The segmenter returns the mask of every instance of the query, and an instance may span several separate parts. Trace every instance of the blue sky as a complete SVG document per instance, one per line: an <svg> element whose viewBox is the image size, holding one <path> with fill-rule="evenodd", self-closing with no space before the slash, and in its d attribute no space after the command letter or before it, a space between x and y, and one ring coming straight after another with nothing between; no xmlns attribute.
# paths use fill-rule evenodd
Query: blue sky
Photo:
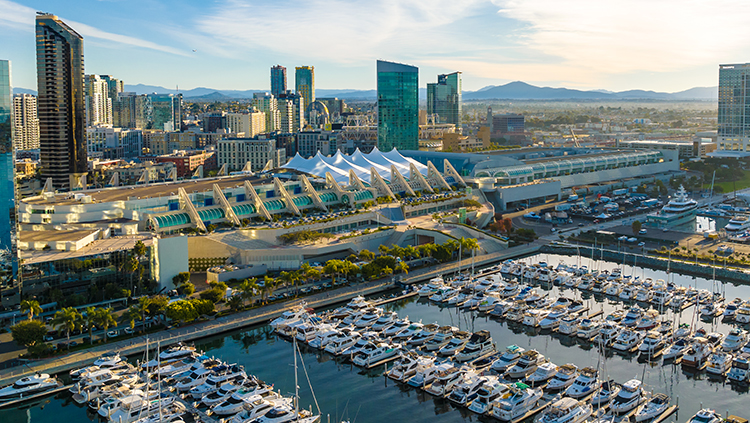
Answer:
<svg viewBox="0 0 750 423"><path fill-rule="evenodd" d="M86 73L111 74L130 84L139 83L186 89L202 86L220 89L268 89L270 66L281 63L291 71L298 65L315 65L317 88L374 89L376 59L394 60L420 67L420 85L435 81L437 73L463 71L464 91L520 80L537 85L585 89L678 91L697 86L717 86L719 63L750 62L750 2L731 0L631 0L627 1L557 0L247 0L60 0L18 1L0 0L0 59L12 60L14 86L35 89L34 11L53 12L84 36Z"/></svg>

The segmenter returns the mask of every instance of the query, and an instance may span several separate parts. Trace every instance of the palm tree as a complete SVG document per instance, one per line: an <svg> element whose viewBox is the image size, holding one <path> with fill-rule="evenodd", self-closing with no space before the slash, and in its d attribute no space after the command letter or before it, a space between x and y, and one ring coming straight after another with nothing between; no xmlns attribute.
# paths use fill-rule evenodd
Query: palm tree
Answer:
<svg viewBox="0 0 750 423"><path fill-rule="evenodd" d="M142 323L142 332L145 331L145 317L149 307L152 303L151 298L147 297L140 297L137 307L140 312L140 319Z"/></svg>
<svg viewBox="0 0 750 423"><path fill-rule="evenodd" d="M285 271L280 273L279 279L283 282L284 286L288 288L290 286L295 286L300 279L300 275L295 271L287 272Z"/></svg>
<svg viewBox="0 0 750 423"><path fill-rule="evenodd" d="M479 250L479 245L476 239L472 238L467 238L461 237L458 241L462 251L462 255L471 254L472 250L473 251Z"/></svg>
<svg viewBox="0 0 750 423"><path fill-rule="evenodd" d="M395 271L405 273L403 274L408 274L408 271L409 267L406 263L402 261L403 262L398 262L395 268Z"/></svg>
<svg viewBox="0 0 750 423"><path fill-rule="evenodd" d="M84 320L88 329L90 344L93 344L93 327L95 324L95 320L96 308L92 306L85 308L85 313Z"/></svg>
<svg viewBox="0 0 750 423"><path fill-rule="evenodd" d="M258 291L259 287L257 283L257 278L245 279L238 287L238 289L241 293L241 296L244 301L252 299Z"/></svg>
<svg viewBox="0 0 750 423"><path fill-rule="evenodd" d="M323 269L323 273L331 276L332 280L332 284L335 284L335 279L336 275L342 271L342 262L339 260L330 260L326 262L326 263Z"/></svg>
<svg viewBox="0 0 750 423"><path fill-rule="evenodd" d="M65 330L67 340L68 348L69 350L70 337L70 333L80 327L81 315L74 307L67 307L56 312L52 319L52 326L58 329Z"/></svg>
<svg viewBox="0 0 750 423"><path fill-rule="evenodd" d="M103 329L105 338L105 344L107 341L107 331L110 326L116 325L116 322L113 309L110 307L108 308L100 308L96 310L96 317L95 321L97 326Z"/></svg>
<svg viewBox="0 0 750 423"><path fill-rule="evenodd" d="M23 300L20 304L20 309L23 313L24 311L28 312L28 316L29 320L33 320L34 315L38 315L42 313L42 309L38 301L34 300Z"/></svg>

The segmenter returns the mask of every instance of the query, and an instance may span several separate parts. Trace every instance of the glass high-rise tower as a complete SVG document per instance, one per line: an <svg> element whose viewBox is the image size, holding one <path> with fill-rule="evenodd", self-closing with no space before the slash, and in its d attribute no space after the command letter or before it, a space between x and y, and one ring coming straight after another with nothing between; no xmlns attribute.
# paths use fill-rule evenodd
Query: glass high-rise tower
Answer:
<svg viewBox="0 0 750 423"><path fill-rule="evenodd" d="M414 66L378 60L377 64L378 128L378 148L384 152L395 148L405 150L418 150L419 125L418 118L418 68Z"/></svg>
<svg viewBox="0 0 750 423"><path fill-rule="evenodd" d="M280 65L276 65L271 68L271 94L278 98L281 94L285 94L287 89L287 72L286 67Z"/></svg>
<svg viewBox="0 0 750 423"><path fill-rule="evenodd" d="M743 64L732 64L720 65L719 72L718 105L718 125L717 150L733 151L743 155L750 155L750 63Z"/></svg>
<svg viewBox="0 0 750 423"><path fill-rule="evenodd" d="M36 42L38 105L38 115L40 126L40 145L41 175L43 179L51 178L56 189L70 189L87 171L87 146L85 128L83 38L55 15L39 13L36 17Z"/></svg>
<svg viewBox="0 0 750 423"><path fill-rule="evenodd" d="M3 306L15 304L20 300L17 279L17 249L15 245L16 233L15 206L15 183L13 137L13 120L12 115L13 107L12 92L10 76L10 62L6 60L0 60L0 179L0 221L0 292Z"/></svg>
<svg viewBox="0 0 750 423"><path fill-rule="evenodd" d="M295 69L295 92L304 99L304 105L306 107L315 101L315 93L314 70L314 66L300 66Z"/></svg>
<svg viewBox="0 0 750 423"><path fill-rule="evenodd" d="M455 124L460 130L461 120L461 105L462 89L461 72L456 72L449 74L444 74L438 75L438 83L427 83L427 114L435 114L438 116L437 123L444 123Z"/></svg>

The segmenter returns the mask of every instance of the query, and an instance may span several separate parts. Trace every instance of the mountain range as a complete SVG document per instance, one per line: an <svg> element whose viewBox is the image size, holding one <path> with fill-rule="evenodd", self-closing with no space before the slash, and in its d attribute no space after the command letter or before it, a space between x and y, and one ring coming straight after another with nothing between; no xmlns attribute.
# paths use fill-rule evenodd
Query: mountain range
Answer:
<svg viewBox="0 0 750 423"><path fill-rule="evenodd" d="M591 90L587 91L564 88L541 87L532 85L521 81L517 81L497 86L490 85L475 91L463 91L463 100L499 100L503 99L512 100L697 100L716 101L718 97L718 87L697 87L682 91L671 93L642 90L631 90L616 92L604 90ZM202 87L179 91L188 100L221 101L252 98L254 93L269 91L264 89L238 90L220 90ZM316 97L335 97L347 100L367 100L374 101L377 96L376 90L332 89L316 89ZM135 85L125 85L125 91L141 94L153 93L168 94L175 94L178 90L152 85L137 84ZM13 92L36 94L36 91L22 88L15 88ZM426 99L426 88L419 88L419 96L421 100Z"/></svg>

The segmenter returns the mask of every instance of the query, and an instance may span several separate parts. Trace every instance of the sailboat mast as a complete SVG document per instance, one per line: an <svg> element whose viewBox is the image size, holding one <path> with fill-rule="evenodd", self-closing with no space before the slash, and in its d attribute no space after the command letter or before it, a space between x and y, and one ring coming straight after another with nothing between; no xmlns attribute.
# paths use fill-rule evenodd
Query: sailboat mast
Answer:
<svg viewBox="0 0 750 423"><path fill-rule="evenodd" d="M297 336L293 337L294 369L295 394L294 401L295 415L298 415L299 411L298 407L299 393L297 369L297 348L296 337Z"/></svg>

